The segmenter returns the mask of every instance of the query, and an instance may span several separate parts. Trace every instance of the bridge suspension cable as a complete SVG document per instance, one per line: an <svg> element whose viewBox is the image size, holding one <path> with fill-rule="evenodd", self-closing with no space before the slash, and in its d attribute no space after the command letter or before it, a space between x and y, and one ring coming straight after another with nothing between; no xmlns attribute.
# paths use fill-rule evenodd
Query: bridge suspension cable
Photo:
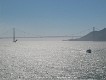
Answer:
<svg viewBox="0 0 106 80"><path fill-rule="evenodd" d="M1 33L0 36L0 38L10 37L8 34L9 34L10 30L9 28L7 31L6 29L6 31ZM5 36L6 37L4 37L4 36Z"/></svg>
<svg viewBox="0 0 106 80"><path fill-rule="evenodd" d="M82 30L82 31L72 34L68 36L41 36L41 35L35 35L36 34L30 33L30 32L27 32L23 30L20 30L21 29L15 28L16 29L16 37L19 37L22 38L23 37L23 38L40 38L40 37L72 37L72 38L78 38L84 36L86 34L90 32L92 32L92 28L89 28L90 29ZM7 37L8 36L8 37L12 37L12 35L9 35L10 32L9 31L10 31L10 29L2 33L2 34L0 34L0 37ZM100 30L101 29L95 28L95 30ZM11 34L12 34L12 31ZM11 29L12 30L12 29ZM82 35L81 34L82 34ZM7 35L7 36L6 35ZM9 35L9 36L8 35Z"/></svg>

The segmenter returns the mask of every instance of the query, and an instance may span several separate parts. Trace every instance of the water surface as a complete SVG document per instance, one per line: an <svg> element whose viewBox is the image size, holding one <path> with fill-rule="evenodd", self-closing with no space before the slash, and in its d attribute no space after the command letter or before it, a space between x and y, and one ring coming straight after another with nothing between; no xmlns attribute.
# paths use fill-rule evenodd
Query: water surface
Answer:
<svg viewBox="0 0 106 80"><path fill-rule="evenodd" d="M0 80L106 80L106 42L90 42L84 41L86 42L80 41L82 42L74 41L50 41L19 41L16 43L14 43L10 41L0 41ZM92 53L86 53L87 48L88 49L90 48L92 49Z"/></svg>

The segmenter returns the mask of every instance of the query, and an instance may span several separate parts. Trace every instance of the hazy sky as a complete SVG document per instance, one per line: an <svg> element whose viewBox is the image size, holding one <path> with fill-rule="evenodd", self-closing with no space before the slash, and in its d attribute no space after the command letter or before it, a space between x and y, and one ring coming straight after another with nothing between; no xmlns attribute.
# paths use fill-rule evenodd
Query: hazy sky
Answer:
<svg viewBox="0 0 106 80"><path fill-rule="evenodd" d="M11 29L14 27L21 30L37 35L68 35L76 33L84 30L89 29L93 27L96 27L100 29L106 27L106 0L0 0L0 33L4 32L9 29Z"/></svg>

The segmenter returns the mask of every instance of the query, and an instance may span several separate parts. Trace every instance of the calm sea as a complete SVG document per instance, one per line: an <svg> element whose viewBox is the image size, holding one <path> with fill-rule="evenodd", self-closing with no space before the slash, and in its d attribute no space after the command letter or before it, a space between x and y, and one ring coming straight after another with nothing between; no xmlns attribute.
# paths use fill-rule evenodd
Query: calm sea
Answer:
<svg viewBox="0 0 106 80"><path fill-rule="evenodd" d="M14 43L10 41L2 41L4 40L0 41L0 80L106 80L106 42L90 42L84 41L86 42L80 41L57 41L19 41L16 43ZM92 48L92 53L86 53L86 50L90 48L91 50Z"/></svg>

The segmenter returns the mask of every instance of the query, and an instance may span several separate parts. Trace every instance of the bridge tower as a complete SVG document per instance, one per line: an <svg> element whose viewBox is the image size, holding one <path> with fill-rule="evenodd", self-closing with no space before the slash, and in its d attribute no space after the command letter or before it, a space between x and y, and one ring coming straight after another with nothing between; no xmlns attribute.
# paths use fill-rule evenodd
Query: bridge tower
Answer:
<svg viewBox="0 0 106 80"><path fill-rule="evenodd" d="M13 42L17 42L17 40L15 40L15 28L13 28Z"/></svg>

